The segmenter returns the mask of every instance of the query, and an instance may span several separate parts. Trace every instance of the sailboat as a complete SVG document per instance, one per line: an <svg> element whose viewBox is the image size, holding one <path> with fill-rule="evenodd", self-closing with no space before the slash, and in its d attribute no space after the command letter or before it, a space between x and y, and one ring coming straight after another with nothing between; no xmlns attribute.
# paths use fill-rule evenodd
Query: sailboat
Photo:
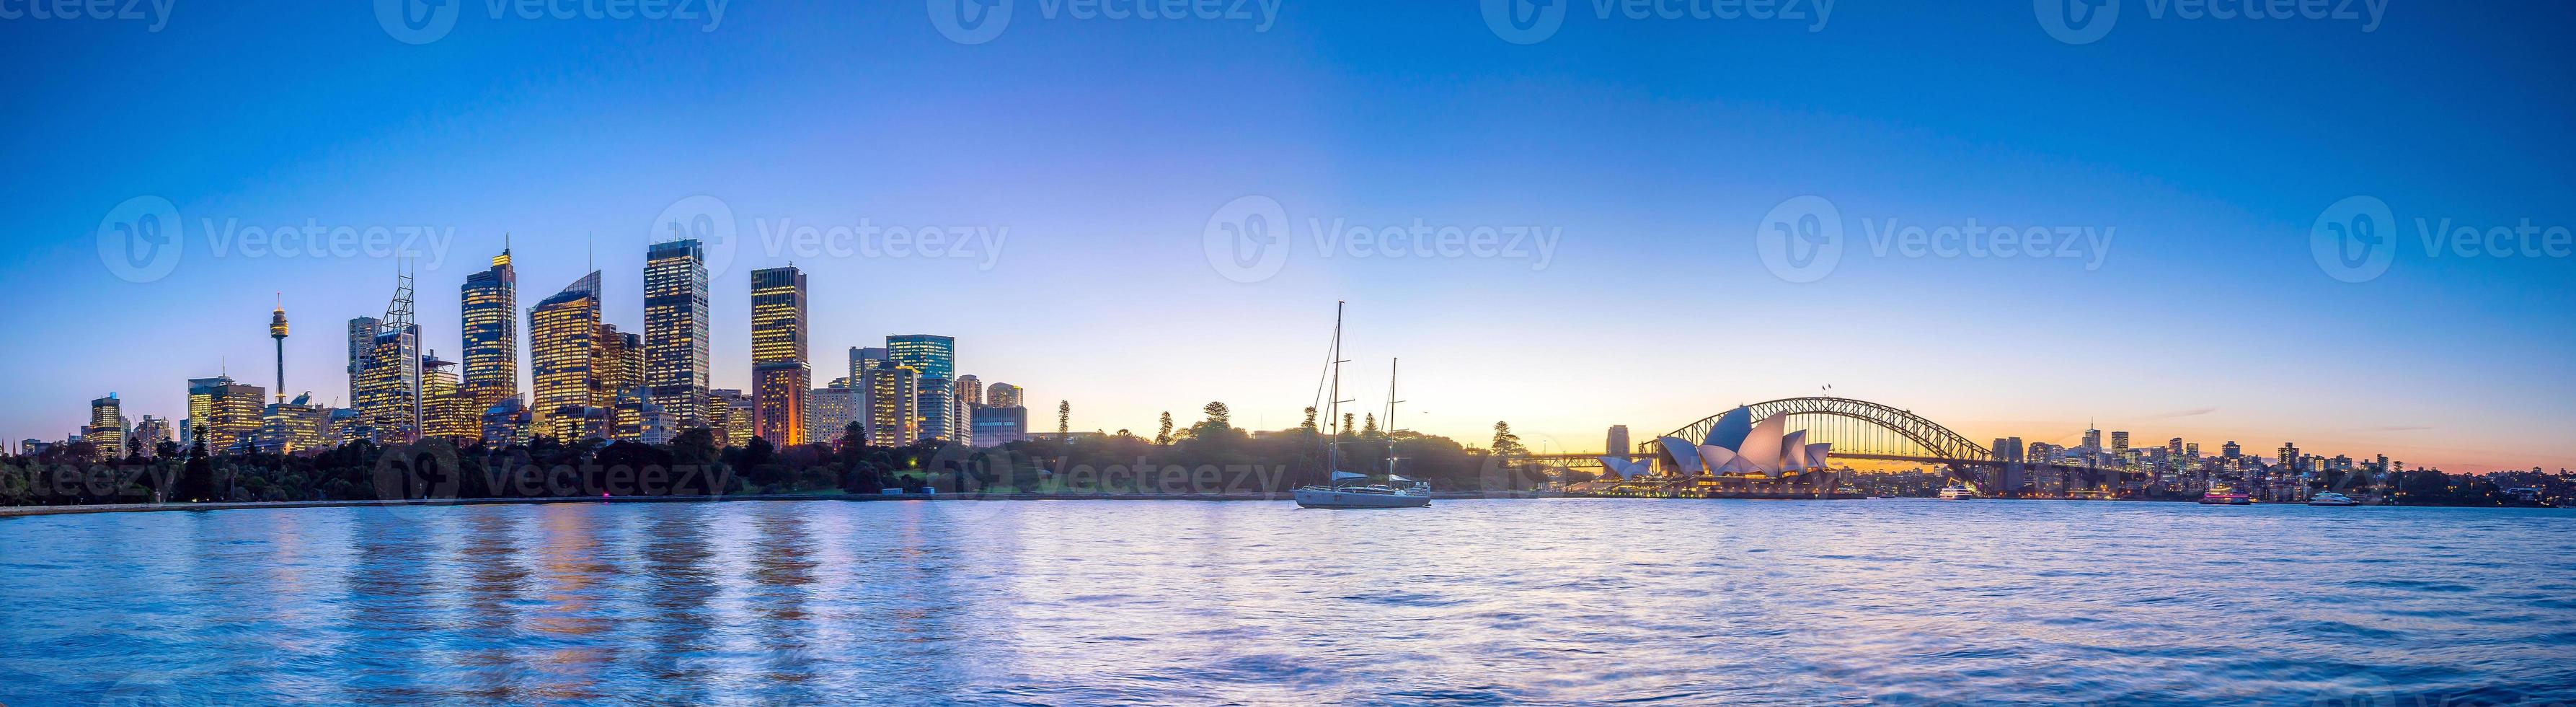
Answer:
<svg viewBox="0 0 2576 707"><path fill-rule="evenodd" d="M1325 444L1326 468L1330 475L1326 484L1300 487L1293 491L1294 501L1302 508L1409 508L1430 506L1430 488L1427 483L1404 478L1396 474L1398 462L1392 433L1394 429L1395 379L1391 368L1387 427L1389 431L1387 469L1382 481L1370 476L1341 469L1339 453L1341 435L1345 433L1338 411L1339 399L1340 367L1346 361L1341 358L1342 304L1337 302L1336 321L1328 370L1330 391L1325 410L1326 419L1333 428Z"/></svg>

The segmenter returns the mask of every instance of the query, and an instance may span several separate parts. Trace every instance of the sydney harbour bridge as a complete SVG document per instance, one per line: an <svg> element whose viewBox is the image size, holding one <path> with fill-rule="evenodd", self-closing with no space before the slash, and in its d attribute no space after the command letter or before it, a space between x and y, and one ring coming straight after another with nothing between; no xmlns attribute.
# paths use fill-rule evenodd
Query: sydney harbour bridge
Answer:
<svg viewBox="0 0 2576 707"><path fill-rule="evenodd" d="M1842 397L1795 397L1747 405L1755 421L1787 414L1787 430L1806 430L1806 443L1830 442L1832 458L1911 462L1937 466L1949 476L1989 490L2004 486L2007 470L2030 475L2082 475L2118 484L2117 469L2084 463L2038 462L2000 458L1986 446L1912 411L1877 403ZM1574 469L1604 467L1599 457L1606 456L1653 461L1661 452L1657 437L1671 437L1696 442L1710 434L1725 412L1720 412L1659 436L1643 438L1633 449L1591 453L1528 455L1526 461L1548 467Z"/></svg>

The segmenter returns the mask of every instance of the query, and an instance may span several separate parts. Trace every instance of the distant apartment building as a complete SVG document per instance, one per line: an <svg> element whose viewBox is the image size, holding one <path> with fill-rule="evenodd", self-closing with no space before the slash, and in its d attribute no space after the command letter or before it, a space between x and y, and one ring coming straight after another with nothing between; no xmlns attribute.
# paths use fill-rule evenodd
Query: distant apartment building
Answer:
<svg viewBox="0 0 2576 707"><path fill-rule="evenodd" d="M125 424L121 409L121 402L113 392L93 400L89 425L84 435L84 440L93 444L98 459L104 461L113 460L125 456Z"/></svg>
<svg viewBox="0 0 2576 707"><path fill-rule="evenodd" d="M923 437L920 425L920 377L917 370L890 360L876 360L860 376L865 402L866 427L870 444L874 446L897 447L909 445Z"/></svg>
<svg viewBox="0 0 2576 707"><path fill-rule="evenodd" d="M755 414L756 402L751 395L736 389L713 389L708 394L709 423L705 425L714 431L718 442L724 446L733 447L747 445L756 434Z"/></svg>
<svg viewBox="0 0 2576 707"><path fill-rule="evenodd" d="M266 391L263 387L237 383L227 376L189 380L189 419L185 421L190 445L202 440L210 453L225 453L239 447L248 448L248 440L261 428Z"/></svg>
<svg viewBox="0 0 2576 707"><path fill-rule="evenodd" d="M976 410L973 420L973 445L981 447L989 447L1029 439L1026 408L1021 406L1000 406L986 405Z"/></svg>
<svg viewBox="0 0 2576 707"><path fill-rule="evenodd" d="M828 387L809 390L805 415L808 441L814 443L837 443L849 425L860 422L864 396L850 385L847 378L834 380Z"/></svg>
<svg viewBox="0 0 2576 707"><path fill-rule="evenodd" d="M1011 384L996 382L987 386L984 404L991 407L1019 407L1023 406L1024 391L1021 387Z"/></svg>
<svg viewBox="0 0 2576 707"><path fill-rule="evenodd" d="M135 424L127 443L130 448L148 457L157 455L160 445L176 441L173 428L169 420L150 415L146 415Z"/></svg>

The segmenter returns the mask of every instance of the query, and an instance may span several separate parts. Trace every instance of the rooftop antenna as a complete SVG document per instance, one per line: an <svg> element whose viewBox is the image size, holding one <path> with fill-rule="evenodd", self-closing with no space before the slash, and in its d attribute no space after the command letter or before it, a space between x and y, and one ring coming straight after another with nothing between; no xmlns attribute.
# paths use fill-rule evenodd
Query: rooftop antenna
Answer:
<svg viewBox="0 0 2576 707"><path fill-rule="evenodd" d="M595 271L597 270L595 263L595 234L586 230L586 268Z"/></svg>

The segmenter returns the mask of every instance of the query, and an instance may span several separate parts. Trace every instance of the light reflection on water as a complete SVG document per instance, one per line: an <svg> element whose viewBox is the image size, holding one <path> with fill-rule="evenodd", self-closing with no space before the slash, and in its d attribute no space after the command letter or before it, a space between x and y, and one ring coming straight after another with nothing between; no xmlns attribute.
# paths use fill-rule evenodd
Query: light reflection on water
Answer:
<svg viewBox="0 0 2576 707"><path fill-rule="evenodd" d="M1446 502L1427 511L1302 512L1284 503L1135 502L594 504L116 514L0 519L0 704L490 703L1211 702L1513 703L1667 699L1676 702L2310 703L2421 694L2485 702L2576 698L2576 514L2553 510L2254 507L2096 503L1876 501L1810 503L1547 500Z"/></svg>

